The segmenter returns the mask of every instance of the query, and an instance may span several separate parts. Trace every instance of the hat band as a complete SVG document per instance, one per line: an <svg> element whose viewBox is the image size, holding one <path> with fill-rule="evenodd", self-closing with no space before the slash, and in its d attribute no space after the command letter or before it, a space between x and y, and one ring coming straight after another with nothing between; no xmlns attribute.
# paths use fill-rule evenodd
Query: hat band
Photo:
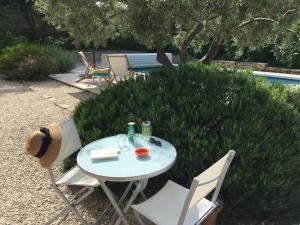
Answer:
<svg viewBox="0 0 300 225"><path fill-rule="evenodd" d="M44 156L47 151L49 146L52 142L52 139L49 132L49 129L45 128L46 127L41 127L40 130L45 135L42 140L42 145L40 149L34 157L40 158Z"/></svg>

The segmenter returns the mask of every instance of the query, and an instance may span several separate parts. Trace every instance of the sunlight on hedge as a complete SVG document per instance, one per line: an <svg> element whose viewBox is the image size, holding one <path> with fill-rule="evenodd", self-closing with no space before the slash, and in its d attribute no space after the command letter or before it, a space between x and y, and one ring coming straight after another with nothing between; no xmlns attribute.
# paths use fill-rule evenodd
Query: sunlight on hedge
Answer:
<svg viewBox="0 0 300 225"><path fill-rule="evenodd" d="M264 221L269 221L279 224L299 222L299 216L296 209L300 207L300 201L295 201L295 197L299 195L300 185L299 181L300 167L300 115L291 102L288 92L282 85L270 86L260 80L256 80L250 73L222 70L214 66L192 65L185 65L175 69L163 69L150 75L145 82L141 79L122 82L93 99L88 100L80 104L74 112L74 117L82 139L85 144L100 138L121 133L126 133L129 117L134 117L140 132L141 122L149 119L153 125L153 134L169 141L176 147L178 154L177 162L170 171L165 175L155 179L156 183L162 184L168 179L174 180L187 187L191 184L192 178L198 174L231 149L236 150L237 154L226 178L221 193L225 206L218 223L223 224L252 224ZM153 188L151 180L148 189Z"/></svg>

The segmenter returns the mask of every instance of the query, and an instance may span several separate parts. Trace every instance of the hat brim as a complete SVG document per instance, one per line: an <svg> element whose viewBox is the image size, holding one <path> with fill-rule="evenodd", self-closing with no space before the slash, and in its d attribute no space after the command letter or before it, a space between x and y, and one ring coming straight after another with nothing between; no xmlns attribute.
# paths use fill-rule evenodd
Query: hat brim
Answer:
<svg viewBox="0 0 300 225"><path fill-rule="evenodd" d="M46 168L50 167L57 157L60 150L62 139L62 134L59 125L55 123L53 123L48 126L48 127L50 135L52 139L52 141L48 148L47 152L42 156L44 157L39 158L39 163L40 161L41 166Z"/></svg>

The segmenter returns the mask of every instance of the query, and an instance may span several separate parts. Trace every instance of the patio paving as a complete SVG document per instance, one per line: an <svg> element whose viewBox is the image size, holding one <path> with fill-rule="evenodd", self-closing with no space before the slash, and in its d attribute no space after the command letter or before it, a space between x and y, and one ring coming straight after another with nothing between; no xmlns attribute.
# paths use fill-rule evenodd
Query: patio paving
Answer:
<svg viewBox="0 0 300 225"><path fill-rule="evenodd" d="M79 75L82 74L84 74L85 70L85 66L80 64L77 64L76 68L69 72L70 73L56 74L50 75L50 78L74 87L87 91L91 93L98 94L101 92L101 88L100 87L97 83L98 83L96 79L94 83L92 79L86 79L79 82L77 82L75 81L79 79Z"/></svg>

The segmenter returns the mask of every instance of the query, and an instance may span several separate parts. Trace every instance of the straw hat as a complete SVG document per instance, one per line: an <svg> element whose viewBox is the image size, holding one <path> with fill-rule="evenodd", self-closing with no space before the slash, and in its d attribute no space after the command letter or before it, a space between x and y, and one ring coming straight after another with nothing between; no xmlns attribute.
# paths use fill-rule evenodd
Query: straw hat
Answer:
<svg viewBox="0 0 300 225"><path fill-rule="evenodd" d="M38 158L40 163L42 167L48 168L55 160L59 152L61 145L62 136L60 128L58 124L54 123L52 123L46 128L44 127L39 130L41 131L36 131L31 134L28 138L26 145L26 149L27 151L30 155Z"/></svg>

